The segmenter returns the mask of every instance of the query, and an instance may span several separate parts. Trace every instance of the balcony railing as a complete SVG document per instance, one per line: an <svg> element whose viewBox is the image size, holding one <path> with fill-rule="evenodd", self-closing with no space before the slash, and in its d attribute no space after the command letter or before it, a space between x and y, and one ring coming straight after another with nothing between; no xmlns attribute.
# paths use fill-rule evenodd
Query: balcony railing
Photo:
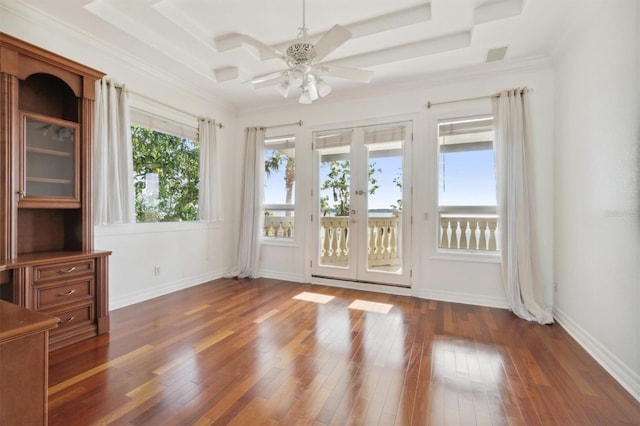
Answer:
<svg viewBox="0 0 640 426"><path fill-rule="evenodd" d="M496 252L500 250L500 230L498 226L498 218L494 207L482 208L459 208L451 208L441 209L439 216L439 239L438 247L444 249ZM484 213L488 211L493 213Z"/></svg>
<svg viewBox="0 0 640 426"><path fill-rule="evenodd" d="M264 223L264 227L263 236L267 237L282 238L293 238L295 233L294 230L294 216L265 216Z"/></svg>
<svg viewBox="0 0 640 426"><path fill-rule="evenodd" d="M442 208L439 217L439 229L438 248L450 250L496 252L500 250L500 232L497 213L475 213L470 210L482 212L496 210L489 208L476 209L464 208ZM399 243L400 239L400 217L369 217L367 224L367 254L369 267L400 265ZM327 265L344 266L348 265L350 247L349 216L325 216L320 218L320 248L321 264ZM265 216L263 236L284 239L294 237L294 216Z"/></svg>
<svg viewBox="0 0 640 426"><path fill-rule="evenodd" d="M367 249L368 267L375 267L400 265L399 248L400 217L369 217L367 223ZM349 262L350 243L349 226L349 216L326 216L320 218L320 261L321 265L346 266Z"/></svg>

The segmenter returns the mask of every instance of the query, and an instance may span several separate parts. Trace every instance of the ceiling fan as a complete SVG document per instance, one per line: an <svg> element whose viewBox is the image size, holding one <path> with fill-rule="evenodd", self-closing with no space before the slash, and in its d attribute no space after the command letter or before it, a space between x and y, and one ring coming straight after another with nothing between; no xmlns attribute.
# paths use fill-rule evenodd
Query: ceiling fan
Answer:
<svg viewBox="0 0 640 426"><path fill-rule="evenodd" d="M324 81L323 77L328 76L364 83L369 83L374 75L372 71L338 66L322 62L323 59L352 37L351 33L344 27L336 25L323 35L317 43L313 44L308 41L308 31L305 18L306 7L305 0L303 0L302 19L302 25L299 29L297 40L287 48L285 54L263 43L259 43L259 48L268 50L270 54L283 60L288 67L283 70L254 78L251 82L255 88L276 85L277 91L286 98L292 85L301 88L299 103L304 104L309 104L320 97L328 95L331 91L331 87Z"/></svg>

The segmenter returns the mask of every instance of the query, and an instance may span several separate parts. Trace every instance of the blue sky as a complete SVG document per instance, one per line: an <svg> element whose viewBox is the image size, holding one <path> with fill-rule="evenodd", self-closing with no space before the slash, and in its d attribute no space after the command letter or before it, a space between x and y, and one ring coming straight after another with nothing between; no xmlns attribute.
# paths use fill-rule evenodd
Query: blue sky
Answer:
<svg viewBox="0 0 640 426"><path fill-rule="evenodd" d="M493 150L456 153L446 153L443 163L443 154L439 155L438 176L438 195L441 205L495 205L495 187ZM401 195L400 190L393 181L401 167L401 161L399 157L379 157L371 160L381 172L376 172L375 177L378 181L379 188L374 195L369 197L369 209L387 209L396 204ZM269 178L265 180L265 204L280 204L285 202L284 167L280 170L273 172ZM321 176L321 181L325 180L327 176Z"/></svg>

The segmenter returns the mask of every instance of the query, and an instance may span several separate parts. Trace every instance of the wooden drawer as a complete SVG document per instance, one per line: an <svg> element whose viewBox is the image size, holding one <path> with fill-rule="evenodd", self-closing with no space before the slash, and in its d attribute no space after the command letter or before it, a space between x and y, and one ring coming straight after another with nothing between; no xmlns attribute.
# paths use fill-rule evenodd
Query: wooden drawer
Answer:
<svg viewBox="0 0 640 426"><path fill-rule="evenodd" d="M58 305L77 302L86 299L93 301L95 290L95 286L94 277L83 277L72 280L66 280L63 282L55 281L35 286L35 298L34 302L36 310L47 309Z"/></svg>
<svg viewBox="0 0 640 426"><path fill-rule="evenodd" d="M61 310L49 310L45 313L59 318L60 320L58 328L51 331L49 335L54 336L64 333L67 329L89 325L93 323L95 317L94 308L94 304L92 302L81 305L78 305Z"/></svg>
<svg viewBox="0 0 640 426"><path fill-rule="evenodd" d="M39 266L34 267L34 283L36 283L52 279L66 278L95 273L95 259L85 259L87 260L75 261Z"/></svg>

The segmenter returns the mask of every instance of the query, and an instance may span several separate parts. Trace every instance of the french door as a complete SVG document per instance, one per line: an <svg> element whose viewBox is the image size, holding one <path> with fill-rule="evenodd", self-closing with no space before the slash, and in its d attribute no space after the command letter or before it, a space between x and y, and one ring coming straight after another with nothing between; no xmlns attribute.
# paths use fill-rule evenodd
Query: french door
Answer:
<svg viewBox="0 0 640 426"><path fill-rule="evenodd" d="M410 286L408 262L410 229L410 188L407 151L411 148L406 139L411 133L410 123L395 123L391 124L315 132L313 145L314 157L313 225L314 233L314 257L311 268L313 276L326 278L402 286Z"/></svg>

